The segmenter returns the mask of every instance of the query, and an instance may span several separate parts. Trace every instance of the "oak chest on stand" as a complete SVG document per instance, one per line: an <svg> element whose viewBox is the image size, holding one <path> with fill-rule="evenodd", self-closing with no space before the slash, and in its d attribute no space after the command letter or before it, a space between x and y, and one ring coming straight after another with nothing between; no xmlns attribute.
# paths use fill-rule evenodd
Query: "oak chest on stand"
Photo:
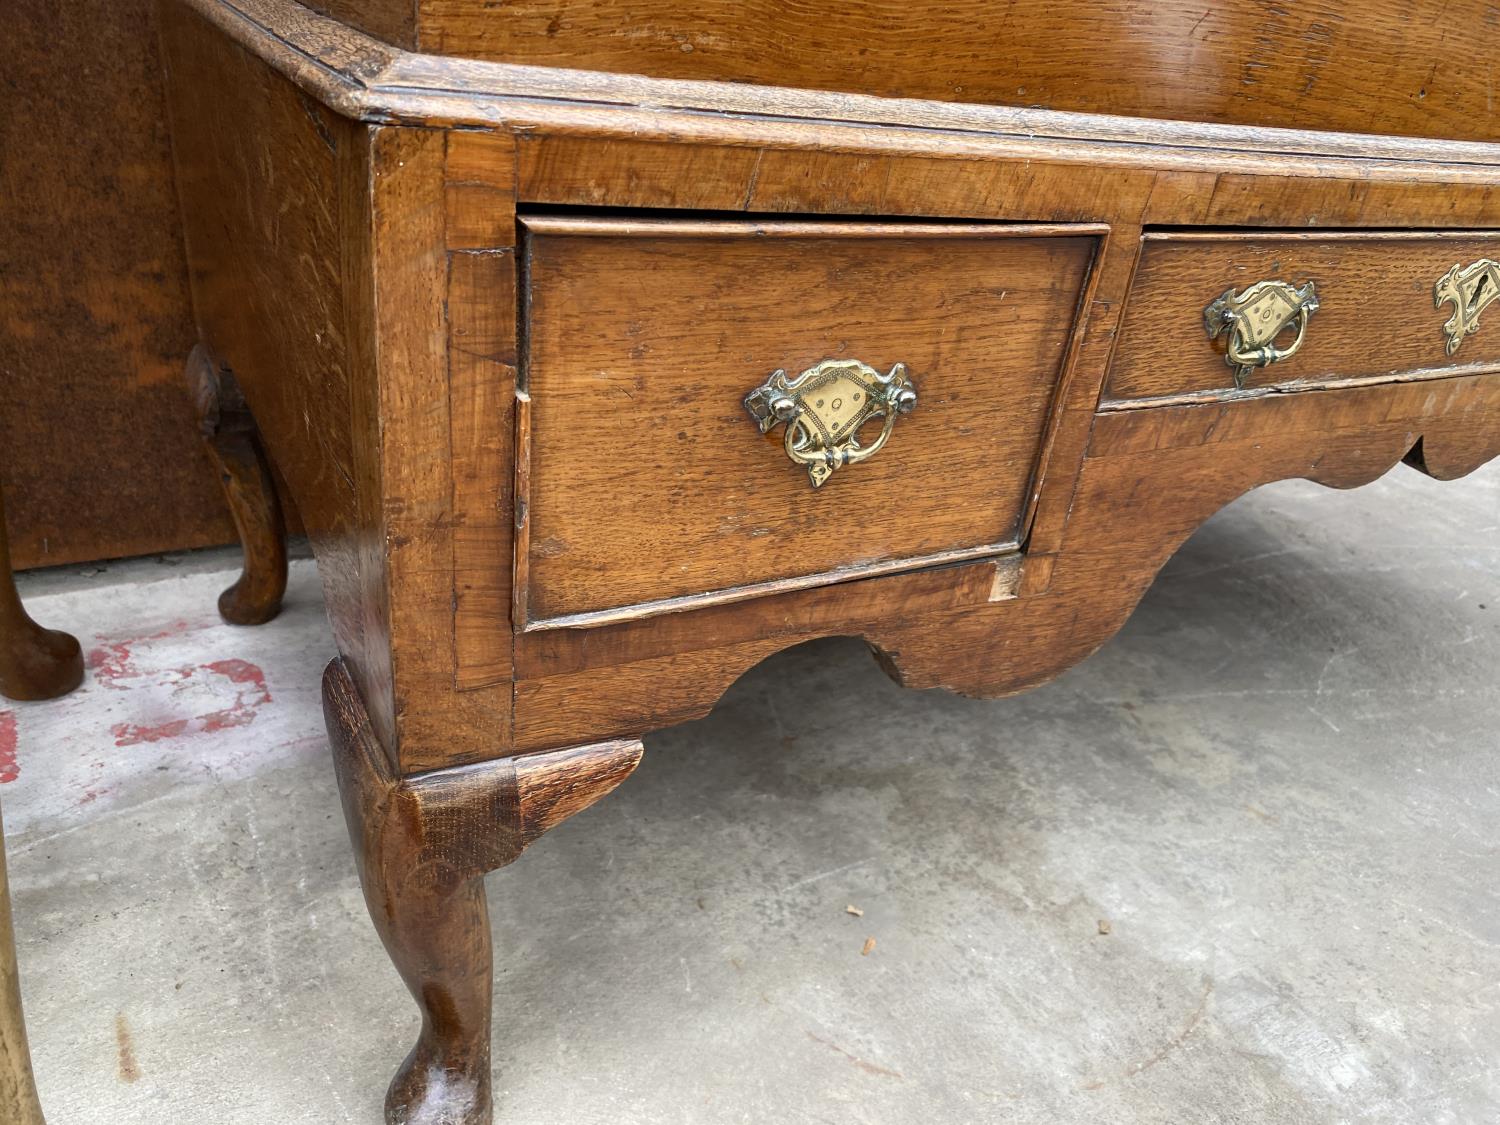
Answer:
<svg viewBox="0 0 1500 1125"><path fill-rule="evenodd" d="M221 605L232 620L274 615L285 561L268 463L289 483L314 545L341 656L325 675L325 710L370 913L423 1014L422 1034L387 1095L389 1122L489 1122L491 957L482 877L629 776L647 732L703 714L743 671L776 651L820 635L860 634L899 682L996 697L1039 685L1085 657L1117 631L1167 557L1206 517L1249 488L1293 476L1353 488L1404 461L1447 480L1500 454L1500 331L1482 320L1500 285L1500 147L1461 60L1453 44L1382 1L1333 26L1338 49L1316 53L1297 16L1233 2L1196 23L1171 5L1108 4L1069 18L1050 5L840 4L817 10L720 3L329 2L323 15L286 0L161 0L173 133L200 340L188 369L247 549L247 574Z"/></svg>

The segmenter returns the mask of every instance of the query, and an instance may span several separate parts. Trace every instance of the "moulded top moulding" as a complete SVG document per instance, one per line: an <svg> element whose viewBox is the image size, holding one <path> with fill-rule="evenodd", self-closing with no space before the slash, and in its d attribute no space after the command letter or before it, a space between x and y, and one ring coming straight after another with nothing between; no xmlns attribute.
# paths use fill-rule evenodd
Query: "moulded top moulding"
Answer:
<svg viewBox="0 0 1500 1125"><path fill-rule="evenodd" d="M1485 141L1486 115L1444 114L1437 105L1419 121L1381 115L1377 106L1390 92L1378 82L1359 87L1336 114L1312 97L1285 121L1300 127L1265 127L1260 111L1247 104L1243 114L1201 112L1200 119L1182 119L1202 108L1185 102L1152 106L1100 97L1087 107L1100 112L911 97L901 97L783 85L790 80L813 82L819 75L791 70L765 76L776 88L730 81L610 72L596 55L548 56L546 66L429 53L458 46L461 40L428 35L420 53L373 36L384 24L373 15L395 5L342 3L349 25L288 0L177 0L257 54L319 100L346 116L371 122L506 128L551 133L819 151L1016 159L1213 173L1256 172L1274 160L1281 174L1307 176L1350 174L1373 180L1491 183L1500 164L1500 137ZM526 7L523 2L490 14L491 23ZM447 5L426 2L416 13L424 19ZM1121 115L1146 108L1162 112L1162 118ZM1384 136L1334 129L1388 130ZM455 10L468 0L448 0Z"/></svg>
<svg viewBox="0 0 1500 1125"><path fill-rule="evenodd" d="M398 48L461 58L678 79L732 82L878 96L1257 126L1476 140L1497 139L1496 117L1486 107L1497 16L1487 0L1454 0L1434 19L1414 19L1410 0L1321 0L1277 7L1255 0L1106 0L1085 6L1047 0L827 0L796 5L764 0L486 0L316 0L313 7Z"/></svg>

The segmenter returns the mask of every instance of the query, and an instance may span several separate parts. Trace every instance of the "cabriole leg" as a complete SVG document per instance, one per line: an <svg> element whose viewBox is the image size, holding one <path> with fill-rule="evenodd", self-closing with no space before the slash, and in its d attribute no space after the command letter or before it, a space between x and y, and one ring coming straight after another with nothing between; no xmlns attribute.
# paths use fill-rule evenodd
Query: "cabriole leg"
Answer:
<svg viewBox="0 0 1500 1125"><path fill-rule="evenodd" d="M531 840L614 789L637 765L643 749L637 740L623 740L448 769L408 778L395 777L370 727L357 692L341 661L335 660L324 675L324 707L344 807L366 903L387 950L418 1005L423 1020L418 1040L392 1082L385 1101L388 1125L487 1125L491 1120L490 1038L492 954L483 874L513 861Z"/></svg>
<svg viewBox="0 0 1500 1125"><path fill-rule="evenodd" d="M230 370L217 362L206 347L196 346L185 369L206 448L215 466L243 548L245 565L241 577L221 594L218 605L221 616L231 624L252 625L265 623L278 615L288 579L284 523L271 471L254 420Z"/></svg>

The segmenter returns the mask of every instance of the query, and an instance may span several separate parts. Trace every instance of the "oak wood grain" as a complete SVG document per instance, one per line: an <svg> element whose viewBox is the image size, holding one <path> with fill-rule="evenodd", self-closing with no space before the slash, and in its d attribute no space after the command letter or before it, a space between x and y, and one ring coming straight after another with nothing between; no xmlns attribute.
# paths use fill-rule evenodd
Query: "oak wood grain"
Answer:
<svg viewBox="0 0 1500 1125"><path fill-rule="evenodd" d="M489 621L508 596L504 565L493 556L504 476L493 463L506 408L505 374L486 360L459 360L459 399L450 399L446 298L448 281L445 138L442 132L358 127L330 114L181 5L167 3L162 14L188 243L202 338L236 373L272 456L300 503L319 565L336 640L361 688L382 743L405 771L496 756L508 746L510 690L503 674L509 642L467 629L462 647L475 675L460 677L454 608L456 572L474 580L463 607ZM466 306L457 329L489 336L514 320L504 301ZM455 501L476 517L460 538L488 552L479 572L455 569ZM451 425L464 447L455 461Z"/></svg>
<svg viewBox="0 0 1500 1125"><path fill-rule="evenodd" d="M744 671L772 653L816 636L853 633L871 642L908 687L939 687L987 698L1015 694L1053 679L1101 647L1123 624L1165 561L1204 520L1241 493L1275 480L1302 477L1342 489L1366 484L1404 460L1441 479L1454 479L1500 455L1500 378L1478 374L1417 384L1396 383L1098 415L1065 534L1044 593L989 602L961 601L942 609L903 600L908 575L798 595L823 604L811 616L801 603L761 604L722 645L687 641L692 635L715 637L715 618L685 613L672 623L689 660L656 646L638 626L603 630L599 662L588 658L595 639L586 633L569 647L547 650L561 672L529 675L517 685L517 748L555 744L562 731L619 736L701 716ZM865 617L840 601L865 594L887 609ZM962 582L962 568L937 573Z"/></svg>
<svg viewBox="0 0 1500 1125"><path fill-rule="evenodd" d="M456 672L454 502L473 488L493 493L500 479L476 476L475 458L494 469L493 454L474 445L504 440L494 427L503 426L504 416L466 420L465 410L485 410L496 394L487 368L460 369L468 394L455 399L449 385L447 286L450 274L446 241L445 182L446 144L441 131L395 128L370 133L369 365L363 376L375 388L378 440L373 447L382 499L381 523L396 726L394 748L403 772L414 772L457 760L480 760L497 756L509 742L509 685L460 691ZM454 434L453 403L459 405L461 432ZM503 565L494 559L496 581L503 581ZM454 457L455 436L467 447Z"/></svg>
<svg viewBox="0 0 1500 1125"><path fill-rule="evenodd" d="M170 115L199 337L234 372L263 435L267 452L294 495L313 546L336 641L359 681L374 725L394 753L395 737L375 436L378 426L373 384L363 377L369 326L367 306L356 300L370 271L363 265L369 224L369 178L365 131L314 102L189 9L165 2L160 9Z"/></svg>
<svg viewBox="0 0 1500 1125"><path fill-rule="evenodd" d="M1208 517L1245 492L1276 480L1304 478L1338 489L1357 488L1384 475L1420 447L1433 455L1426 471L1440 479L1455 479L1500 455L1500 431L1493 422L1500 403L1500 379L1474 376L1421 384L1391 384L1295 394L1241 402L1211 403L1100 415L1097 421L1065 538L1047 594L962 618L952 614L908 622L866 637L885 651L908 687L940 687L983 697L1012 695L1044 683L1091 655L1122 627L1163 564ZM986 660L961 662L952 655L971 645L984 646Z"/></svg>
<svg viewBox="0 0 1500 1125"><path fill-rule="evenodd" d="M418 11L421 0L309 0L307 7L361 30L379 39L398 47L414 49L418 46Z"/></svg>
<svg viewBox="0 0 1500 1125"><path fill-rule="evenodd" d="M448 250L504 251L516 245L515 205L517 192L516 139L510 132L464 131L446 133L445 174L445 230Z"/></svg>
<svg viewBox="0 0 1500 1125"><path fill-rule="evenodd" d="M975 549L1004 552L1018 543L1049 415L1099 228L641 221L527 218L527 377L531 419L527 624L837 571L848 577L867 565ZM780 429L761 436L741 400L778 368L794 376L821 360L855 358L883 371L904 362L919 392L918 408L898 421L887 446L868 462L838 470L820 490L785 456Z"/></svg>
<svg viewBox="0 0 1500 1125"><path fill-rule="evenodd" d="M445 227L449 256L448 296L450 415L453 467L454 638L457 687L464 690L508 683L512 672L511 601L514 531L513 507L518 294L515 207L514 139L507 134L449 132L445 160Z"/></svg>
<svg viewBox="0 0 1500 1125"><path fill-rule="evenodd" d="M705 131L684 129L674 141L646 139L649 128L638 124L631 137L585 138L537 126L524 134L518 149L522 200L592 206L617 199L627 206L1012 220L1017 221L1094 221L1107 214L1141 224L1312 228L1418 226L1436 228L1476 227L1493 223L1500 201L1495 172L1420 164L1384 166L1373 156L1357 167L1338 160L1305 161L1300 157L1227 150L1215 171L1198 164L1194 149L1171 147L1152 149L1139 164L1113 145L1041 145L1037 151L997 141L969 151L960 143L941 151L910 151L894 142L900 130L874 120L862 128L828 132L800 120L745 132L731 141ZM816 152L802 142L804 128L819 130ZM680 164L692 164L695 174L677 177L670 172Z"/></svg>
<svg viewBox="0 0 1500 1125"><path fill-rule="evenodd" d="M1035 489L1032 518L1026 543L1027 565L1022 577L1021 592L1028 595L1045 589L1053 572L1051 563L1062 539L1100 395L1100 373L1109 369L1118 340L1118 329L1139 258L1139 228L1127 219L1115 225L1103 241L1088 299L1091 305L1067 380L1059 394L1051 449L1046 454L1044 472Z"/></svg>
<svg viewBox="0 0 1500 1125"><path fill-rule="evenodd" d="M720 646L768 638L783 638L771 651L788 643L784 638L825 635L840 628L851 630L894 613L923 614L1017 597L1031 559L1019 552L1003 556L810 588L785 589L747 603L723 602L679 613L577 629L531 632L517 637L515 673L520 693L526 681L672 654L683 657Z"/></svg>
<svg viewBox="0 0 1500 1125"><path fill-rule="evenodd" d="M1375 183L1463 175L1473 182L1495 182L1496 144L1453 140L1440 128L1419 139L1328 131L1311 117L1298 129L1282 129L884 97L611 74L573 68L529 66L418 54L396 49L287 0L181 0L231 38L255 51L298 86L349 117L385 123L484 126L619 140L667 140L748 145L772 142L788 148L829 152L872 151L958 158L968 155L1044 157L1119 167L1164 167L1225 175L1253 169L1269 157L1288 171L1337 178L1340 171L1362 170L1361 179Z"/></svg>
<svg viewBox="0 0 1500 1125"><path fill-rule="evenodd" d="M432 53L632 74L843 91L853 93L1247 125L1297 127L1316 120L1322 127L1359 132L1494 139L1499 135L1488 113L1488 41L1500 28L1493 4L1471 0L1435 7L1410 0L1369 0L1356 9L1334 0L1271 8L1254 0L1230 0L1207 7L1187 0L1109 0L1084 6L1025 0L999 5L983 0L824 0L792 5L764 0L513 0L498 8L487 0L422 0L418 17L420 49Z"/></svg>
<svg viewBox="0 0 1500 1125"><path fill-rule="evenodd" d="M510 578L513 546L512 492L513 482L515 355L515 255L457 253L450 255L450 392L452 396L454 551L454 637L458 687L467 689L508 682L511 672Z"/></svg>
<svg viewBox="0 0 1500 1125"><path fill-rule="evenodd" d="M1434 284L1453 266L1500 254L1500 235L1480 233L1309 234L1305 233L1220 234L1187 232L1147 234L1121 329L1121 337L1105 392L1107 400L1149 400L1178 395L1232 396L1319 382L1381 380L1420 373L1439 378L1455 369L1484 370L1500 366L1500 331L1480 331L1466 338L1455 356L1446 354L1444 326L1454 306L1435 307ZM1224 338L1211 341L1203 328L1203 308L1228 289L1242 290L1262 280L1278 280L1298 287L1313 281L1321 307L1310 319L1304 342L1294 357L1253 371L1242 392L1235 389L1232 369L1223 361Z"/></svg>

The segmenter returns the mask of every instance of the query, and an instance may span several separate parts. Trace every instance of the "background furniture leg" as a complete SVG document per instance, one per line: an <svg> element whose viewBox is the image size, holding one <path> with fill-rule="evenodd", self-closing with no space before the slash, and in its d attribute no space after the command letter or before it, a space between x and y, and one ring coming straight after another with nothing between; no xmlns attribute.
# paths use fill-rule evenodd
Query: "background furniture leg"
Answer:
<svg viewBox="0 0 1500 1125"><path fill-rule="evenodd" d="M324 706L345 811L366 902L381 938L422 1012L420 1037L388 1089L385 1112L388 1125L487 1125L491 1120L490 1048L492 956L483 874L513 861L542 832L610 792L634 769L643 751L639 740L621 740L438 771L409 778L394 778L342 661L335 660L324 675Z"/></svg>
<svg viewBox="0 0 1500 1125"><path fill-rule="evenodd" d="M45 1125L34 1082L22 1011L3 843L3 818L0 818L0 1120L9 1125Z"/></svg>
<svg viewBox="0 0 1500 1125"><path fill-rule="evenodd" d="M217 362L209 350L201 344L194 348L185 371L194 397L204 443L216 467L244 552L244 569L240 578L219 597L220 615L231 624L252 625L265 623L278 615L288 579L284 521L271 471L253 418L231 371Z"/></svg>
<svg viewBox="0 0 1500 1125"><path fill-rule="evenodd" d="M70 634L41 627L25 613L13 580L4 515L3 489L0 489L0 694L17 700L36 700L49 699L69 692L81 682L85 671L79 643Z"/></svg>

